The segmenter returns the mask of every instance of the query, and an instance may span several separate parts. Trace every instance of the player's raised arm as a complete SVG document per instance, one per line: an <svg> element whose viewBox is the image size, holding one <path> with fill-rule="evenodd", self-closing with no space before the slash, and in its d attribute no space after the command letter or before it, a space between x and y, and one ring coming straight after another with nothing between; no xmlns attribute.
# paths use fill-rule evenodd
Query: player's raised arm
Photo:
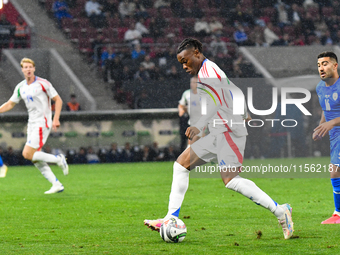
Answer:
<svg viewBox="0 0 340 255"><path fill-rule="evenodd" d="M60 121L59 121L61 109L62 109L62 104L63 104L62 100L59 95L56 96L51 99L54 101L55 101L55 112L52 125L53 130L56 131L57 129L60 125Z"/></svg>
<svg viewBox="0 0 340 255"><path fill-rule="evenodd" d="M10 100L8 100L8 101L0 106L0 113L6 112L11 110L16 104L16 103Z"/></svg>

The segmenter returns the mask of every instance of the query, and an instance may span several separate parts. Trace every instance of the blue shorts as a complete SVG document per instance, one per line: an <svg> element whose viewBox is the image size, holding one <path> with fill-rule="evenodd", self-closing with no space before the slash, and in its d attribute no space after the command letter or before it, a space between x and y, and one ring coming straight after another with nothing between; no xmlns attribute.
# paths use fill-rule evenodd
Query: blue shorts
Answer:
<svg viewBox="0 0 340 255"><path fill-rule="evenodd" d="M338 137L337 139L331 140L330 143L330 148L331 162L332 164L340 166L340 140Z"/></svg>

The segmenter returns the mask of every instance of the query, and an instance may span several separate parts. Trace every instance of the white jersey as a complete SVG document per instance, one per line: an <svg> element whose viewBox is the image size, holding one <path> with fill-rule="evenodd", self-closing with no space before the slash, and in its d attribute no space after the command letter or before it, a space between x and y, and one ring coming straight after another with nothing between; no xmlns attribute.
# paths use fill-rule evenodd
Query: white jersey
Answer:
<svg viewBox="0 0 340 255"><path fill-rule="evenodd" d="M189 121L188 122L189 125L193 125L198 121L201 116L201 108L200 97L198 93L194 94L191 89L187 89L189 90L184 91L180 100L179 103L181 105L188 107L188 113L190 117Z"/></svg>
<svg viewBox="0 0 340 255"><path fill-rule="evenodd" d="M202 100L206 101L206 114L202 115L198 122L194 126L201 130L207 125L208 125L210 133L215 134L226 132L231 132L237 136L242 136L247 135L247 130L245 126L246 125L244 119L247 114L246 106L244 116L240 115L233 115L233 95L231 91L235 85L229 80L224 72L213 62L207 59L206 58L203 62L198 74L198 92L201 98L202 109L205 103Z"/></svg>
<svg viewBox="0 0 340 255"><path fill-rule="evenodd" d="M28 114L29 115L28 122L30 124L35 124L42 125L46 127L51 127L52 121L51 98L57 96L58 94L50 82L45 79L35 76L35 81L29 85L27 83L25 79L17 85L12 96L9 100L15 103L19 103L21 99L23 99L27 108Z"/></svg>

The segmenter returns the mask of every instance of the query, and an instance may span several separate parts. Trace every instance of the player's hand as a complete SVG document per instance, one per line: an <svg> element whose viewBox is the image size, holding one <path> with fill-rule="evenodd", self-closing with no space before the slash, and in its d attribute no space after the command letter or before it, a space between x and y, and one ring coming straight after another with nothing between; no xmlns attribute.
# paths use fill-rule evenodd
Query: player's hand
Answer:
<svg viewBox="0 0 340 255"><path fill-rule="evenodd" d="M200 133L199 129L195 127L188 127L185 133L186 136L191 140L198 134Z"/></svg>
<svg viewBox="0 0 340 255"><path fill-rule="evenodd" d="M60 124L59 120L53 120L52 126L52 130L55 131L57 131L57 129L60 125Z"/></svg>
<svg viewBox="0 0 340 255"><path fill-rule="evenodd" d="M314 130L314 134L315 133L321 137L323 137L334 127L333 122L329 121L327 122L325 122L321 124L317 127ZM314 135L313 133L313 138L314 136Z"/></svg>
<svg viewBox="0 0 340 255"><path fill-rule="evenodd" d="M323 138L319 135L318 131L315 131L312 136L312 139L315 141L320 140Z"/></svg>

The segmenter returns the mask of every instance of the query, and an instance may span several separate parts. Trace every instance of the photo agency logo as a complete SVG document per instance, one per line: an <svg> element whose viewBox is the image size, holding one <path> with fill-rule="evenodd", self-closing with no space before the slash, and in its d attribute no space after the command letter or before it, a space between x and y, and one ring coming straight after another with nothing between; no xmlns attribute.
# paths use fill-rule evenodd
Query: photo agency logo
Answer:
<svg viewBox="0 0 340 255"><path fill-rule="evenodd" d="M207 115L208 111L208 105L214 104L216 108L219 105L226 105L233 110L233 115L237 115L246 116L246 112L259 116L269 116L277 110L278 104L278 87L272 87L271 96L271 101L272 103L270 108L265 110L259 110L254 107L253 96L253 87L247 87L247 101L248 110L245 103L245 97L241 89L234 85L227 79L228 84L226 85L222 82L218 82L215 86L211 86L203 82L198 82L198 89L206 92L201 95L201 115ZM311 99L311 95L310 91L304 88L284 87L280 90L281 103L281 116L287 116L287 105L295 105L305 116L309 116L312 114L302 105ZM262 127L266 122L271 124L272 128L277 121L284 127L294 127L298 125L297 119L271 119L267 118L263 119L252 119L246 122L246 120L236 122L232 119L221 119L214 119L214 126L228 124L229 126L238 125L247 125L251 127ZM302 95L302 98L293 98L289 95L293 93ZM227 104L228 100L227 98L232 98L232 106ZM220 91L219 88L225 88ZM216 90L219 90L219 94Z"/></svg>

